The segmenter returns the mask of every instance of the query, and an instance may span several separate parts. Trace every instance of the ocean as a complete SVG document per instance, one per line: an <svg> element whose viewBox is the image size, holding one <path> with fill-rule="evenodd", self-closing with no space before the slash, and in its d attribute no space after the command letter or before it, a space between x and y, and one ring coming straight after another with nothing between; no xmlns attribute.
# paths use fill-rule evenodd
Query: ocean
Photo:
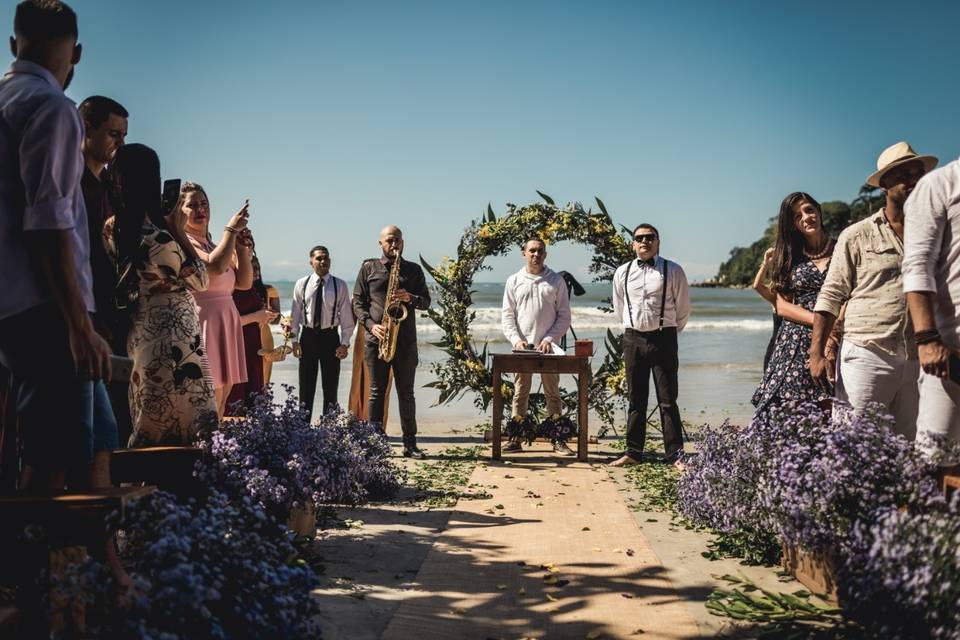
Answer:
<svg viewBox="0 0 960 640"><path fill-rule="evenodd" d="M748 422L754 410L749 400L761 377L763 356L772 331L771 307L752 290L691 288L692 317L679 337L679 404L684 421L696 426L726 420L739 424ZM445 422L463 425L482 422L490 419L473 406L473 396L469 395L441 407L427 409L439 399L437 390L419 387L433 380L430 366L446 355L428 343L437 341L441 329L424 314L417 315L420 362L417 377L418 420L423 424ZM585 294L571 299L573 330L579 338L593 339L597 351L602 350L607 329L619 330L613 316L598 308L610 294L610 285L606 283L584 284ZM500 331L500 308L503 292L503 283L475 283L472 309L477 313L471 328L476 345L480 348L487 341L489 351L506 352L511 348ZM297 361L290 357L274 365L273 383L284 382L296 386ZM277 281L272 284L279 290L284 315L289 313L294 282ZM340 402L345 405L350 383L352 350L341 371ZM574 388L571 378L561 382L562 386ZM278 327L274 327L278 345L282 341ZM656 405L651 383L651 409ZM591 431L595 431L598 421L592 420ZM321 402L319 388L315 404Z"/></svg>

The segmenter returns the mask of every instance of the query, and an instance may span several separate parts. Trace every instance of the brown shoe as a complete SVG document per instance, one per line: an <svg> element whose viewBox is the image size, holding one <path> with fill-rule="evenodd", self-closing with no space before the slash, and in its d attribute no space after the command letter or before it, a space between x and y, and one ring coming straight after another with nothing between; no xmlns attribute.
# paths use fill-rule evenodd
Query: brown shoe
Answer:
<svg viewBox="0 0 960 640"><path fill-rule="evenodd" d="M502 447L502 452L522 452L522 447L519 441L510 441Z"/></svg>
<svg viewBox="0 0 960 640"><path fill-rule="evenodd" d="M615 467L620 467L633 466L641 464L641 460L634 458L628 454L624 454L619 458L608 464L608 466Z"/></svg>

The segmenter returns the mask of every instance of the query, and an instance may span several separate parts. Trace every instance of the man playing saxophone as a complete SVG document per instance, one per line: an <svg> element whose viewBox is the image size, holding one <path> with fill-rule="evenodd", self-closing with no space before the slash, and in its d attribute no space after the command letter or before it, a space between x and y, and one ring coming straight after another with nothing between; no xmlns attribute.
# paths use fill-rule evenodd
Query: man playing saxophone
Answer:
<svg viewBox="0 0 960 640"><path fill-rule="evenodd" d="M396 385L403 439L403 456L421 459L426 456L416 445L417 424L414 385L418 356L415 311L429 308L431 300L423 271L420 266L401 257L404 245L402 233L398 227L391 225L381 231L379 239L382 257L364 260L356 279L353 296L353 309L358 322L365 328L364 361L371 380L368 413L371 422L382 423L387 385L388 373L392 369ZM384 309L390 309L388 318Z"/></svg>

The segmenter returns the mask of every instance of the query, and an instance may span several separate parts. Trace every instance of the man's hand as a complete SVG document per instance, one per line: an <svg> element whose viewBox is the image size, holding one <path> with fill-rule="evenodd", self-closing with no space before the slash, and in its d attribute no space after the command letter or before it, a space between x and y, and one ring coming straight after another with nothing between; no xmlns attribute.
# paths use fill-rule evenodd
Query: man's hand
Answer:
<svg viewBox="0 0 960 640"><path fill-rule="evenodd" d="M301 352L301 347L299 342L292 342L291 346L292 350L292 355L299 359L301 356L302 350Z"/></svg>
<svg viewBox="0 0 960 640"><path fill-rule="evenodd" d="M538 351L545 354L550 354L553 350L553 346L551 341L544 339L539 344L536 349Z"/></svg>
<svg viewBox="0 0 960 640"><path fill-rule="evenodd" d="M341 345L336 348L335 354L336 358L341 359L341 360L346 358L348 354L348 347L345 345Z"/></svg>
<svg viewBox="0 0 960 640"><path fill-rule="evenodd" d="M399 288L395 290L390 302L394 302L413 303L414 295L407 291Z"/></svg>
<svg viewBox="0 0 960 640"><path fill-rule="evenodd" d="M944 379L948 378L949 372L948 364L951 351L940 341L936 341L918 346L918 352L920 365L925 373Z"/></svg>
<svg viewBox="0 0 960 640"><path fill-rule="evenodd" d="M810 373L817 386L824 390L828 390L833 381L833 374L831 370L831 360L825 357L821 354L811 354L809 361L809 365Z"/></svg>
<svg viewBox="0 0 960 640"><path fill-rule="evenodd" d="M519 340L513 345L513 349L520 350L527 350L528 348L528 343L522 340Z"/></svg>
<svg viewBox="0 0 960 640"><path fill-rule="evenodd" d="M69 330L69 342L71 353L78 375L83 379L98 380L102 379L109 380L111 373L110 359L111 351L107 342L94 331L91 326Z"/></svg>
<svg viewBox="0 0 960 640"><path fill-rule="evenodd" d="M386 331L385 327L381 324L376 324L371 327L370 332L377 338L380 340L384 340L386 337Z"/></svg>

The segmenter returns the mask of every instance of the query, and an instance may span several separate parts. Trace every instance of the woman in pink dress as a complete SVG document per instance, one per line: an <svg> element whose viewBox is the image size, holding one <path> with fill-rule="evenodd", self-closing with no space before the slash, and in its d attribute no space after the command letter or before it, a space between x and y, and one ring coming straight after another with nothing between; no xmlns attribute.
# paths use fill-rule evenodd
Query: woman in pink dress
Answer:
<svg viewBox="0 0 960 640"><path fill-rule="evenodd" d="M186 182L182 185L180 204L187 218L186 233L200 260L205 264L209 277L209 285L206 291L193 293L199 308L199 315L207 360L215 394L218 416L223 417L227 399L233 385L247 381L246 365L241 320L232 296L234 290L246 290L252 286L252 243L247 225L249 215L247 203L233 216L224 230L219 244L214 244L209 231L210 208L207 196L202 187L196 183Z"/></svg>

